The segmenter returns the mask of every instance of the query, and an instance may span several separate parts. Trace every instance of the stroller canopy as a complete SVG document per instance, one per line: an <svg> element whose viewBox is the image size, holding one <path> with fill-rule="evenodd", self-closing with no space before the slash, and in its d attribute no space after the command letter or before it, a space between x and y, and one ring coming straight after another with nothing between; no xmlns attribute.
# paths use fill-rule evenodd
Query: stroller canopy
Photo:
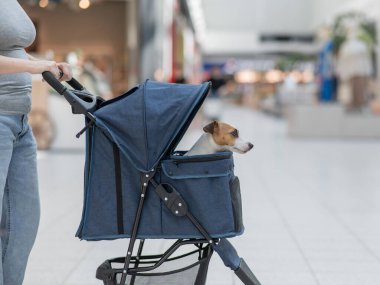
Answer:
<svg viewBox="0 0 380 285"><path fill-rule="evenodd" d="M210 87L210 83L205 83L197 85L164 83L147 80L145 83L133 88L123 95L112 100L104 102L94 114L97 119L97 124L111 136L112 140L116 143L121 151L139 171L147 172L156 167L161 158L166 154L174 150L180 141L203 102L208 93Z"/></svg>

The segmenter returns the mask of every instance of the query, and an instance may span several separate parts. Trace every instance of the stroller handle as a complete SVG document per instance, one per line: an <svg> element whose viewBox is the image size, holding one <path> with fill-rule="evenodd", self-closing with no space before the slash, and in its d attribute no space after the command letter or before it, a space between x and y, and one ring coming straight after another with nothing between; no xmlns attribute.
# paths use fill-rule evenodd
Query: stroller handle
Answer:
<svg viewBox="0 0 380 285"><path fill-rule="evenodd" d="M56 78L50 71L46 71L42 73L44 79L55 91L64 96L67 101L69 102L72 107L74 114L83 114L90 118L93 122L94 118L91 113L96 109L97 99L95 96L93 96L87 92L84 92L85 88L75 79L73 78L69 81L66 82L77 91L70 90L65 86L58 80Z"/></svg>
<svg viewBox="0 0 380 285"><path fill-rule="evenodd" d="M63 84L58 80L55 77L51 72L47 71L46 71L42 73L42 75L45 81L54 89L60 94L62 95L61 91L65 88ZM73 78L70 80L65 82L68 84L73 88L76 90L83 90L85 89L82 84L78 82L75 78Z"/></svg>
<svg viewBox="0 0 380 285"><path fill-rule="evenodd" d="M82 84L78 82L75 78L73 78L70 80L65 82L68 84L73 88L76 90L83 90L85 89Z"/></svg>

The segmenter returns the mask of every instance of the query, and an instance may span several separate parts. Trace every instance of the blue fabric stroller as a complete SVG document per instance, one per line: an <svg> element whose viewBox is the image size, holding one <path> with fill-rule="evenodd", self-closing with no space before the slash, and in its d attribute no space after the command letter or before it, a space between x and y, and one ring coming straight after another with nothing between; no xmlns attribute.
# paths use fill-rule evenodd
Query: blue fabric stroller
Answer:
<svg viewBox="0 0 380 285"><path fill-rule="evenodd" d="M94 241L130 238L126 256L107 260L97 270L96 277L108 285L178 284L185 285L205 285L210 258L215 250L219 254L226 266L230 267L246 285L259 285L259 282L246 264L226 238L243 234L242 210L239 179L234 175L233 153L225 152L214 154L191 156L183 156L183 152L175 151L176 147L202 104L210 89L210 83L197 85L160 83L148 80L119 97L106 101L90 94L74 79L68 82L74 89L69 89L56 80L50 72L44 72L43 77L58 93L64 96L71 105L74 114L85 114L86 124L77 137L86 132L86 149L84 202L82 218L76 236L81 239ZM143 250L146 239L176 239L173 245L164 253L156 255L144 255ZM133 254L136 240L140 240L137 252ZM187 264L177 267L186 260Z"/></svg>

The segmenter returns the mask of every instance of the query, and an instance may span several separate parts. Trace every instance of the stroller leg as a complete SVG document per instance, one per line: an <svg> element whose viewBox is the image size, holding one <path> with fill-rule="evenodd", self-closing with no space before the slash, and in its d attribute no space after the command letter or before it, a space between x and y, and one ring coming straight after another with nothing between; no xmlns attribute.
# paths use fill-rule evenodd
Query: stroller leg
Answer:
<svg viewBox="0 0 380 285"><path fill-rule="evenodd" d="M127 276L128 271L135 243L137 235L137 232L140 220L144 201L145 192L146 188L144 187L143 193L140 199L140 201L136 216L133 227L132 233L129 244L127 254L125 258L125 261L122 274L121 277L120 285L124 285L126 284Z"/></svg>
<svg viewBox="0 0 380 285"><path fill-rule="evenodd" d="M155 173L154 171L151 172L146 174L142 176L142 183L140 199L132 229L132 232L125 261L121 277L120 285L125 285L126 283L127 276L130 263L132 256L133 251L135 242L137 237L137 234L141 217L147 189L148 185L148 183Z"/></svg>
<svg viewBox="0 0 380 285"><path fill-rule="evenodd" d="M139 264L140 257L141 257L144 244L145 240L140 240L140 242L136 258L135 265L134 267L137 268ZM136 275L132 275L131 278L130 285L134 285L136 277Z"/></svg>
<svg viewBox="0 0 380 285"><path fill-rule="evenodd" d="M203 263L201 263L194 285L205 285L206 283L207 276L210 259L208 259L207 262ZM211 246L209 246L207 251L204 252L202 258L209 256L213 253L213 250Z"/></svg>
<svg viewBox="0 0 380 285"><path fill-rule="evenodd" d="M241 258L241 260L240 267L234 271L235 273L239 278L245 285L261 285L261 284L253 273L245 262L244 259Z"/></svg>
<svg viewBox="0 0 380 285"><path fill-rule="evenodd" d="M225 265L234 271L241 281L246 285L260 285L260 283L251 270L242 258L240 258L236 250L230 242L226 238L221 238L218 243L213 246L214 250L218 253Z"/></svg>

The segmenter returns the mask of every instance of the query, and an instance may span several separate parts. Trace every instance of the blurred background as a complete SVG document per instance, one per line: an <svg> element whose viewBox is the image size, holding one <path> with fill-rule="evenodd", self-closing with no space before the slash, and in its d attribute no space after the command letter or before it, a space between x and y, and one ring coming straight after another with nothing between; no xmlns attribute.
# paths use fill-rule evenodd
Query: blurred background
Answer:
<svg viewBox="0 0 380 285"><path fill-rule="evenodd" d="M263 284L319 285L330 284L380 284L380 187L380 74L379 39L380 2L376 0L135 0L18 0L36 25L38 37L28 52L37 57L69 62L73 68L75 77L92 93L108 99L118 96L147 78L174 83L198 83L210 80L214 87L180 147L189 148L201 133L202 126L211 120L218 119L231 123L240 130L240 134L256 146L251 153L235 157L237 172L241 178L246 230L245 235L233 241L244 254ZM74 136L82 127L84 119L71 114L69 105L42 82L40 75L33 78L33 105L30 120L38 142L42 211L40 232L27 274L28 284L100 284L94 277L96 267L105 259L125 254L126 241L92 243L80 242L73 237L81 213L84 141ZM241 284L217 260L209 273L209 284ZM52 263L52 269L47 272L44 265Z"/></svg>
<svg viewBox="0 0 380 285"><path fill-rule="evenodd" d="M20 0L36 25L38 38L28 51L40 57L67 61L73 65L76 75L90 91L108 99L122 93L147 78L168 82L193 83L209 80L213 82L214 97L280 117L287 121L289 135L306 137L375 138L380 136L377 117L380 113L380 104L378 92L377 19L378 5L376 1L309 1L293 0L289 2L274 1L237 1L233 4L228 1L128 1L74 0L70 1L52 0ZM41 93L47 93L35 87L36 101L43 100ZM45 102L41 104L35 103L35 111L46 108ZM36 85L41 85L37 78Z"/></svg>

